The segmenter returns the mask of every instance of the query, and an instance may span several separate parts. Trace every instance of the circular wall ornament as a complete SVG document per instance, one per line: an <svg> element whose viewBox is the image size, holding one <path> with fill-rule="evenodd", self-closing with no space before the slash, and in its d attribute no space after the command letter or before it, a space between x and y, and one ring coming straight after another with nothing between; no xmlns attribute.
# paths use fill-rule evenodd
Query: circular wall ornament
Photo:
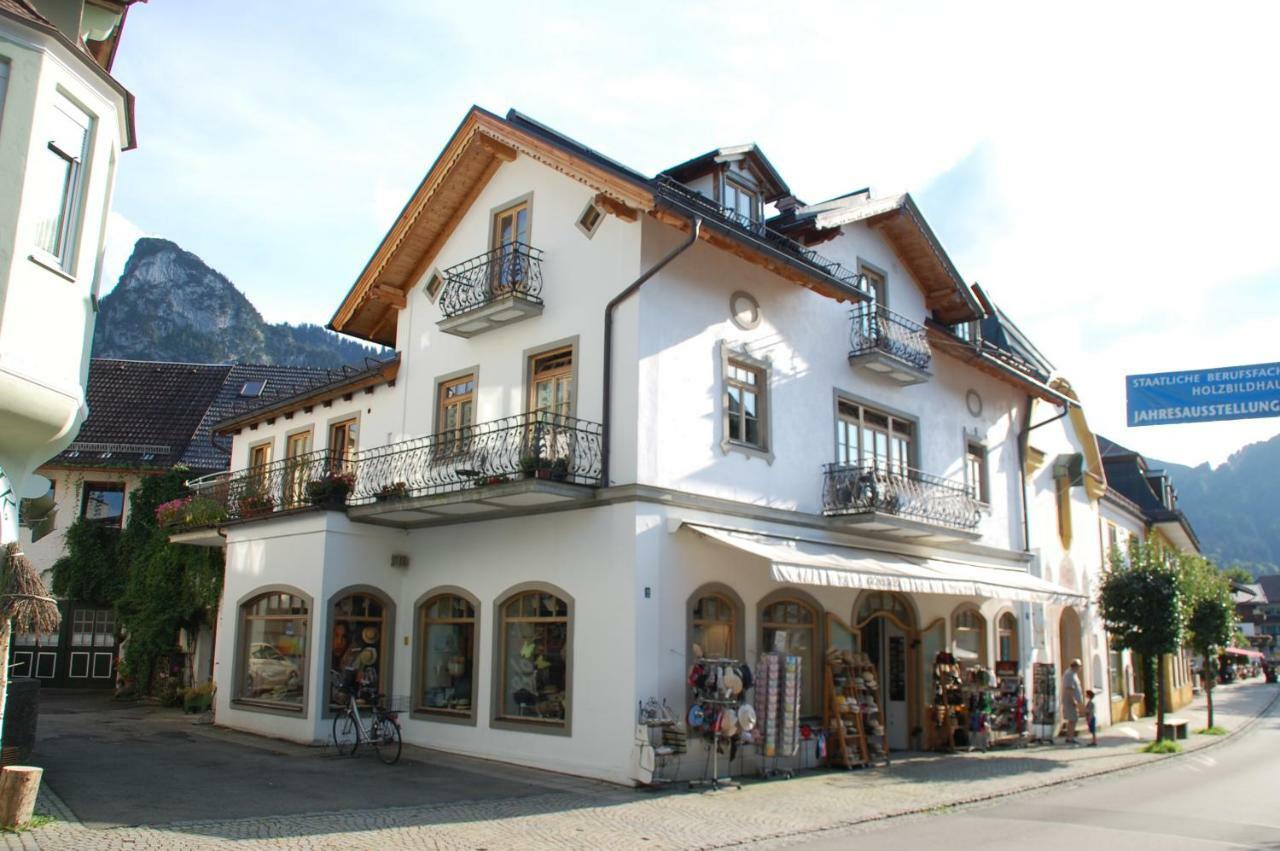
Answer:
<svg viewBox="0 0 1280 851"><path fill-rule="evenodd" d="M972 416L977 417L981 415L983 410L983 402L976 390L969 389L966 394L966 405L969 412Z"/></svg>
<svg viewBox="0 0 1280 851"><path fill-rule="evenodd" d="M732 322L742 330L752 330L760 324L761 314L759 304L752 295L744 291L735 291L730 298L730 317Z"/></svg>

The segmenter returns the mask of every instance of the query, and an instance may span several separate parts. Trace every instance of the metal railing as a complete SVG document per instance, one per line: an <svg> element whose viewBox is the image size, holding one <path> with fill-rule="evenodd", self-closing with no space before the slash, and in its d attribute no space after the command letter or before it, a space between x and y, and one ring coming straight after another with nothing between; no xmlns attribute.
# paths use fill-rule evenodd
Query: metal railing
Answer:
<svg viewBox="0 0 1280 851"><path fill-rule="evenodd" d="M327 450L320 450L245 469L208 475L188 482L190 497L183 513L190 519L185 523L177 519L178 525L198 526L251 518L280 512L300 510L341 503L355 478L358 463L353 457L345 457Z"/></svg>
<svg viewBox="0 0 1280 851"><path fill-rule="evenodd" d="M446 269L443 274L446 282L439 302L444 317L450 318L466 313L508 296L514 296L533 303L541 304L542 275L541 270L542 251L520 242L514 242L499 247Z"/></svg>
<svg viewBox="0 0 1280 851"><path fill-rule="evenodd" d="M827 464L824 468L823 507L826 515L850 515L874 512L896 515L963 530L974 530L981 521L979 502L962 483L927 474L911 468L879 464Z"/></svg>
<svg viewBox="0 0 1280 851"><path fill-rule="evenodd" d="M766 246L815 267L819 271L847 285L866 292L867 284L864 276L842 264L804 246L781 233L770 228L762 221L756 221L716 202L667 175L659 175L656 180L659 195L668 201L683 207L688 211L718 220L739 230Z"/></svg>
<svg viewBox="0 0 1280 851"><path fill-rule="evenodd" d="M850 311L851 323L850 342L851 346L850 357L873 351L881 351L922 370L927 370L931 361L931 351L924 327L879 305L868 304L857 306Z"/></svg>
<svg viewBox="0 0 1280 851"><path fill-rule="evenodd" d="M602 469L601 425L583 420L544 412L530 412L360 452L358 476L349 502L357 504L447 493L499 484L521 478L542 478L599 488Z"/></svg>

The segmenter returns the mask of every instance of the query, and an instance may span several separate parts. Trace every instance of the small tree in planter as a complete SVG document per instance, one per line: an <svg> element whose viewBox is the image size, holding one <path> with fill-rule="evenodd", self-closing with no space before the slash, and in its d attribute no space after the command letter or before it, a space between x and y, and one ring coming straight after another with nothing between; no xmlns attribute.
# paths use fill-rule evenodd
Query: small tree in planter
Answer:
<svg viewBox="0 0 1280 851"><path fill-rule="evenodd" d="M1158 684L1154 698L1157 709L1157 743L1163 740L1165 715L1166 669L1160 661L1163 655L1177 652L1182 642L1185 619L1184 613L1185 599L1177 564L1149 542L1136 538L1130 540L1127 555L1113 550L1110 569L1103 577L1099 599L1100 613L1117 647L1131 649L1156 662Z"/></svg>
<svg viewBox="0 0 1280 851"><path fill-rule="evenodd" d="M520 467L522 474L525 478L535 478L546 479L551 477L552 462L540 454L530 453L522 456L520 460Z"/></svg>
<svg viewBox="0 0 1280 851"><path fill-rule="evenodd" d="M550 468L550 479L554 481L561 482L565 481L568 477L569 473L569 463L568 458L562 456L555 459Z"/></svg>
<svg viewBox="0 0 1280 851"><path fill-rule="evenodd" d="M345 504L346 499L354 485L354 476L350 473L334 471L327 473L324 477L308 482L306 488L308 497L312 503L330 509L341 509Z"/></svg>

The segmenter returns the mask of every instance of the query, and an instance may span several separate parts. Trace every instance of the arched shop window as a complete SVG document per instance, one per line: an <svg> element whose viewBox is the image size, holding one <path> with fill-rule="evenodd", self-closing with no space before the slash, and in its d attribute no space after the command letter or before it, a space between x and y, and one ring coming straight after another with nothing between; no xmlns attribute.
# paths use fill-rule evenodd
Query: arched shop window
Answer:
<svg viewBox="0 0 1280 851"><path fill-rule="evenodd" d="M347 668L355 668L361 685L378 693L391 694L390 663L391 659L389 607L384 598L370 592L362 591L338 596L332 606L332 628L328 669L330 679L329 700L331 708L342 707L345 696L340 694L341 674Z"/></svg>
<svg viewBox="0 0 1280 851"><path fill-rule="evenodd" d="M1003 612L997 622L997 651L998 661L1018 661L1019 657L1018 625L1015 615L1011 612Z"/></svg>
<svg viewBox="0 0 1280 851"><path fill-rule="evenodd" d="M569 658L570 648L570 612L568 602L547 589L521 590L499 603L499 634L496 671L497 683L496 719L506 721L515 721L555 728L567 727L570 698Z"/></svg>
<svg viewBox="0 0 1280 851"><path fill-rule="evenodd" d="M695 643L701 647L705 656L713 658L737 658L739 654L739 632L740 628L739 607L728 595L717 591L699 590L691 599L688 646L686 650L692 658L692 647Z"/></svg>
<svg viewBox="0 0 1280 851"><path fill-rule="evenodd" d="M953 652L959 662L984 666L988 666L986 620L976 608L963 608L954 612L952 620Z"/></svg>
<svg viewBox="0 0 1280 851"><path fill-rule="evenodd" d="M775 639L779 633L785 633L785 653L802 658L801 673L804 692L801 697L801 714L807 716L821 714L820 693L821 675L817 666L817 648L819 643L817 609L806 601L789 596L764 600L760 610L761 637L760 652L769 652L775 649Z"/></svg>
<svg viewBox="0 0 1280 851"><path fill-rule="evenodd" d="M419 608L419 650L417 688L414 707L416 712L460 718L473 718L476 692L476 607L472 601L456 593L443 593L428 598Z"/></svg>
<svg viewBox="0 0 1280 851"><path fill-rule="evenodd" d="M309 609L307 601L298 595L283 591L260 594L250 599L241 606L238 658L240 669L238 697L243 700L300 710L305 706Z"/></svg>

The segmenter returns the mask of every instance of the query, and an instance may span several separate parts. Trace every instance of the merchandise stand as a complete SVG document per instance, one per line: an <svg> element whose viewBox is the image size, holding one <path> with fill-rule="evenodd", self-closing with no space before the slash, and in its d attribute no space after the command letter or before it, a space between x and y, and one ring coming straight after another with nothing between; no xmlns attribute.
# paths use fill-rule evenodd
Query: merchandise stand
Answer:
<svg viewBox="0 0 1280 851"><path fill-rule="evenodd" d="M695 661L691 674L691 685L694 689L693 710L706 719L705 724L690 722L691 728L704 727L709 751L704 769L705 779L690 781L689 788L704 788L712 791L727 788L740 788L741 784L729 777L721 777L720 747L727 742L732 747L742 747L742 742L734 739L738 735L737 714L743 704L749 685L742 679L750 673L738 660L718 657L699 657ZM727 770L731 764L731 757L725 761Z"/></svg>
<svg viewBox="0 0 1280 851"><path fill-rule="evenodd" d="M1037 735L1032 738L1032 743L1052 744L1057 716L1056 673L1054 663L1036 663L1033 667L1033 687L1032 691L1033 715L1032 724Z"/></svg>
<svg viewBox="0 0 1280 851"><path fill-rule="evenodd" d="M755 706L759 727L755 741L761 760L761 777L766 779L778 777L792 778L794 766L779 767L779 760L794 758L799 748L799 713L803 675L801 657L778 652L761 653L757 670L757 681L755 687ZM782 632L774 636L777 642Z"/></svg>
<svg viewBox="0 0 1280 851"><path fill-rule="evenodd" d="M876 764L889 765L889 759L883 729L881 697L877 670L869 660L856 657L852 653L829 652L825 670L823 727L828 734L826 763L832 767L854 768L858 766L869 767Z"/></svg>
<svg viewBox="0 0 1280 851"><path fill-rule="evenodd" d="M709 767L709 779L695 780L689 782L689 788L705 788L711 791L715 791L725 788L741 788L741 783L729 777L719 777L719 758L720 744L728 740L717 732L713 732L708 740L709 748L704 775ZM728 709L735 708L741 703L737 700L729 700L709 699L703 698L699 702L704 705Z"/></svg>
<svg viewBox="0 0 1280 851"><path fill-rule="evenodd" d="M993 695L993 710L991 726L992 733L991 746L1026 746L1026 703L1022 680L1018 668L1018 663L1013 661L1001 661L996 663L995 669L997 685Z"/></svg>

